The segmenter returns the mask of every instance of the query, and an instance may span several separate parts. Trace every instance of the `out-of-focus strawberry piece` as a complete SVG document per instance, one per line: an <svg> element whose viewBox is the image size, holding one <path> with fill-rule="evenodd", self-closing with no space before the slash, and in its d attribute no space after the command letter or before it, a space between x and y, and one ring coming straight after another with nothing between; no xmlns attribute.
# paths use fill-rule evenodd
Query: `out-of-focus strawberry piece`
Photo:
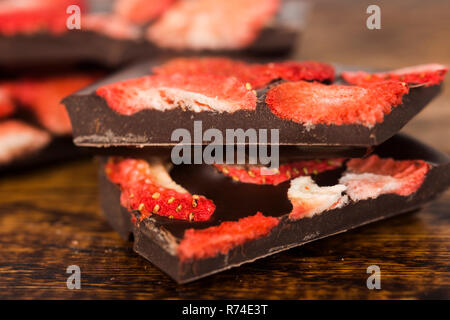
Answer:
<svg viewBox="0 0 450 320"><path fill-rule="evenodd" d="M196 50L207 49L235 49L249 46L257 37L262 29L276 13L280 4L280 0L199 0L195 1L179 0L173 5L153 24L147 30L148 39L162 47L178 49L192 49Z"/></svg>
<svg viewBox="0 0 450 320"><path fill-rule="evenodd" d="M106 85L97 89L97 94L105 99L110 107L118 113L129 115L144 109L153 109L162 111L180 108L197 112L203 111L234 112L238 110L254 110L256 106L256 94L246 87L244 83L233 77L226 77L211 75L197 75L185 76L177 74L174 75L163 75L147 76Z"/></svg>
<svg viewBox="0 0 450 320"><path fill-rule="evenodd" d="M291 81L305 80L328 81L333 81L334 77L334 68L330 65L324 63L312 61L298 61L275 62L264 64L247 63L242 61L221 57L202 57L200 58L179 58L173 59L162 65L153 68L152 70L155 74L164 75L171 75L176 73L186 75L194 75L207 74L223 76L234 76L245 83L249 83L253 89L259 89L265 86L274 80L281 79Z"/></svg>
<svg viewBox="0 0 450 320"><path fill-rule="evenodd" d="M177 250L181 260L197 259L213 257L220 253L225 254L234 247L244 244L246 242L268 235L273 228L279 223L279 219L272 217L267 217L259 212L256 215L242 218L237 221L230 221L222 222L219 226L215 226L204 229L189 229L185 231L184 237L180 243Z"/></svg>
<svg viewBox="0 0 450 320"><path fill-rule="evenodd" d="M424 160L395 160L391 158L382 159L375 155L362 159L352 159L347 164L347 171L340 180L340 183L347 186L347 193L353 201L375 198L382 194L393 193L403 196L407 196L416 192L422 184L430 167Z"/></svg>
<svg viewBox="0 0 450 320"><path fill-rule="evenodd" d="M140 33L139 28L119 16L109 14L100 13L96 14L86 14L82 16L81 22L81 26L82 30L87 30L103 34L112 38L121 39L135 39L139 37Z"/></svg>
<svg viewBox="0 0 450 320"><path fill-rule="evenodd" d="M145 160L129 159L121 159L111 158L105 168L106 175L112 182L119 185L121 189L121 205L130 210L137 210L141 212L140 220L153 214L167 217L172 219L176 219L192 221L204 221L208 220L215 210L215 206L212 201L207 199L203 196L196 195L192 195L172 180L165 166L160 163L149 163Z"/></svg>
<svg viewBox="0 0 450 320"><path fill-rule="evenodd" d="M24 34L30 34L41 31L55 33L61 33L67 31L66 21L69 16L66 12L68 6L73 5L78 5L82 11L85 7L85 0L79 0L7 0L0 2L0 33L7 35Z"/></svg>
<svg viewBox="0 0 450 320"><path fill-rule="evenodd" d="M0 164L5 164L34 152L43 148L50 142L51 138L50 134L42 130L33 127L23 122L15 120L8 120L6 121L0 122Z"/></svg>
<svg viewBox="0 0 450 320"><path fill-rule="evenodd" d="M348 196L342 193L346 191L346 186L342 184L338 184L332 186L320 187L308 176L297 178L291 181L291 185L288 191L288 197L293 206L293 211L289 214L289 218L294 220L306 217L310 217L328 210L339 208L347 204L348 202Z"/></svg>
<svg viewBox="0 0 450 320"><path fill-rule="evenodd" d="M0 118L8 117L10 115L15 112L15 106L12 100L12 98L9 89L5 86L0 84Z"/></svg>
<svg viewBox="0 0 450 320"><path fill-rule="evenodd" d="M158 17L172 5L176 0L116 0L114 4L114 12L122 18L137 24L144 24L148 22L153 19Z"/></svg>
<svg viewBox="0 0 450 320"><path fill-rule="evenodd" d="M439 64L424 64L381 73L370 73L361 71L355 72L343 72L341 76L347 82L353 84L361 84L378 82L388 80L397 80L411 84L424 84L427 86L440 84L443 80L448 70L446 66Z"/></svg>
<svg viewBox="0 0 450 320"><path fill-rule="evenodd" d="M280 165L278 169L270 169L265 167L253 165L243 166L235 165L214 164L219 171L237 181L245 183L277 185L285 181L296 178L300 176L315 175L328 170L332 170L341 166L346 159L340 158L339 159L317 160L298 161L298 162L287 163Z"/></svg>
<svg viewBox="0 0 450 320"><path fill-rule="evenodd" d="M24 80L11 83L9 85L13 98L25 107L30 109L35 115L41 125L53 133L59 135L71 134L71 124L66 110L60 102L64 97L94 82L99 77L94 75L68 75L66 76L61 76L37 79Z"/></svg>
<svg viewBox="0 0 450 320"><path fill-rule="evenodd" d="M407 84L397 81L388 81L370 84L362 86L329 85L301 81L282 83L270 89L266 96L266 103L274 114L283 119L290 120L307 125L323 124L330 125L359 124L371 127L377 123L382 122L385 114L389 114L394 106L401 105L403 95L409 92Z"/></svg>

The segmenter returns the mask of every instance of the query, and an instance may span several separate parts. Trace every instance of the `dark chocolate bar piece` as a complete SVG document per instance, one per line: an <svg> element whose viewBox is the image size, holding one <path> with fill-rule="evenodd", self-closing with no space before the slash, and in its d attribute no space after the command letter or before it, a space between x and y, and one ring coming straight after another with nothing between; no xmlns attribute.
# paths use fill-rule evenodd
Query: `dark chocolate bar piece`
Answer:
<svg viewBox="0 0 450 320"><path fill-rule="evenodd" d="M159 48L154 44L143 39L118 39L91 31L72 31L59 35L54 35L47 33L8 36L0 35L0 66L5 71L13 72L42 67L64 67L68 65L78 65L82 63L88 63L111 68L116 68L131 62L150 58L154 59L179 55L181 52ZM255 42L249 47L241 50L231 51L204 51L198 52L183 51L183 55L226 55L239 57L274 56L286 56L292 51L297 38L298 31L276 28L265 28Z"/></svg>
<svg viewBox="0 0 450 320"><path fill-rule="evenodd" d="M301 2L290 1L271 1L259 4L250 3L254 6L261 5L261 10L249 8L236 1L234 10L222 10L230 2L226 1L217 1L213 7L206 0L192 11L192 6L169 2L155 11L147 6L155 6L145 1L132 7L111 2L85 1L55 1L36 5L32 0L22 6L5 3L0 10L0 46L0 68L8 70L17 70L47 66L65 66L69 64L90 63L110 67L117 67L126 63L146 58L164 57L176 54L212 54L244 56L280 56L290 54L297 43L298 35L301 31L308 6ZM227 35L210 32L211 28L195 28L189 31L172 24L173 19L163 19L166 13L170 15L173 8L178 16L186 16L184 20L187 26L203 24L205 16L212 17L216 12L222 20L212 19L208 22L216 28L228 23L240 25L227 29L232 33ZM74 5L79 6L81 13L79 30L69 30L68 22L75 22L65 9ZM166 39L185 40L181 45L167 45ZM230 21L230 14L234 16L237 10L245 10L238 15L240 19ZM147 35L154 26L164 20L153 33L154 37ZM138 21L134 18L135 13L139 16ZM253 13L253 17L248 17L248 12ZM145 16L148 11L152 11L151 15ZM233 32L240 36L234 37ZM192 39L203 40L199 42Z"/></svg>
<svg viewBox="0 0 450 320"><path fill-rule="evenodd" d="M378 122L371 127L360 124L327 125L323 124L317 124L313 126L280 118L272 112L265 101L266 94L268 87L257 92L258 99L256 110L239 110L232 113L226 112L219 113L206 111L196 112L177 108L163 111L151 109L142 110L130 115L121 114L113 110L104 99L96 94L96 89L106 84L148 75L150 69L157 61L134 66L80 91L62 100L69 113L74 131L74 143L79 146L102 147L125 146L136 146L140 147L176 145L179 141L171 141L171 135L175 129L186 129L194 138L194 121L201 121L202 129L213 128L218 129L225 138L227 129L279 129L279 144L284 145L293 145L302 146L306 149L325 147L330 150L334 147L369 147L382 143L399 131L407 122L424 108L441 91L441 85L411 87L409 93L404 95L402 104L393 108L389 114L385 114L383 122ZM269 137L268 144L272 142Z"/></svg>
<svg viewBox="0 0 450 320"><path fill-rule="evenodd" d="M81 63L93 63L107 67L116 67L134 60L155 55L155 46L148 42L142 40L122 39L115 39L102 34L90 31L72 31L59 35L55 35L47 33L32 34L28 35L0 36L0 65L3 69L10 70L20 70L33 68L42 66L55 67L80 64Z"/></svg>
<svg viewBox="0 0 450 320"><path fill-rule="evenodd" d="M171 178L191 193L203 195L215 202L216 209L209 220L201 222L172 219L155 214L143 217L142 209L131 211L121 205L121 189L105 175L106 156L102 158L99 174L101 203L102 209L108 221L124 239L134 239L134 251L150 261L179 283L185 283L297 246L418 208L435 197L450 185L450 158L416 140L403 135L397 135L375 148L372 165L377 170L404 170L401 175L383 176L377 177L394 184L414 168L411 178L415 187L409 190L411 183L403 184L392 193L383 193L357 199L360 195L350 193L351 183L347 191L349 199L342 199L327 210L313 214L302 216L305 212L295 211L296 206L287 197L290 181L274 185L258 185L236 181L207 165L187 165L175 166L170 172ZM323 172L313 176L314 182L324 191L327 186L335 186L350 168L349 161L347 167ZM346 176L353 182L360 183L358 170L369 164L358 165L358 160L352 160L356 176ZM254 236L241 239L245 235L232 233L249 227ZM229 232L233 242L224 244L220 237L222 232ZM378 157L399 160L417 160L397 162L391 159L380 163ZM254 215L258 210L267 216Z"/></svg>

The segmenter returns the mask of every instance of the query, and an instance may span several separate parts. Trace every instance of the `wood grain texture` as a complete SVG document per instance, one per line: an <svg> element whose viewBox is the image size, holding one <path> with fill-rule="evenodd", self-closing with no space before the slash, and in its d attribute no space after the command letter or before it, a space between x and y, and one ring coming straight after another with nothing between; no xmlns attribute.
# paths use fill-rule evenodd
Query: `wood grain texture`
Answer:
<svg viewBox="0 0 450 320"><path fill-rule="evenodd" d="M356 298L361 299L450 298L450 190L420 211L406 214L284 252L186 285L177 285L160 271L133 252L131 244L121 240L101 215L98 204L96 173L96 164L91 160L70 163L13 176L0 177L0 299L60 298L81 299L95 298L164 299L209 298L338 299ZM364 1L328 1L317 1L304 36L299 57L350 64L379 67L397 67L410 64L435 61L450 64L450 25L446 0L430 1L379 1L382 11L382 31L368 31L365 27L365 9L371 3ZM450 123L450 91L447 90L406 127L405 131L445 152L450 153L448 130ZM373 263L381 267L381 290L368 290L366 286L366 268ZM66 286L66 267L74 264L81 267L81 290L69 290Z"/></svg>

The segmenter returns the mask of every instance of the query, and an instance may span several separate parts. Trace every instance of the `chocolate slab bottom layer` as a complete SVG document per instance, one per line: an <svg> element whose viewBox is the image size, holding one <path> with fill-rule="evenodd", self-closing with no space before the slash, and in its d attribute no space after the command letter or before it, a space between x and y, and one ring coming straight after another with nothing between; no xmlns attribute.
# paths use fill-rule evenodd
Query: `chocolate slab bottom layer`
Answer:
<svg viewBox="0 0 450 320"><path fill-rule="evenodd" d="M163 111L148 109L137 112L131 115L122 115L110 108L105 100L96 94L96 90L103 85L114 82L149 75L152 67L158 64L157 60L150 62L142 63L123 70L67 97L63 101L68 111L72 123L75 145L89 147L124 147L173 146L180 142L171 140L172 134L176 129L187 129L194 144L194 122L201 123L201 128L197 127L197 132L203 133L206 129L213 128L219 130L224 140L224 144L232 144L226 141L227 130L234 129L252 130L267 129L267 143L271 144L271 129L279 129L279 139L274 141L278 144L303 146L304 150L314 148L327 147L328 151L345 147L368 147L380 144L398 132L402 127L425 107L441 90L441 85L412 87L407 95L403 96L403 103L393 108L392 112L384 116L384 120L376 124L370 128L360 124L336 125L319 124L311 126L289 120L281 119L272 112L265 102L265 95L270 85L257 92L258 98L256 110L239 110L234 113L205 111L201 112L185 111L180 108ZM237 141L237 144L249 144L248 140L244 142ZM204 145L209 143L201 141Z"/></svg>
<svg viewBox="0 0 450 320"><path fill-rule="evenodd" d="M117 39L98 33L90 31L72 31L59 35L43 33L10 36L0 35L0 66L5 70L14 71L45 66L50 67L66 66L70 64L89 63L107 67L117 67L133 61L144 59L182 54L187 55L224 55L240 57L269 56L281 56L290 54L296 44L299 32L288 28L274 27L265 28L252 45L245 49L224 51L178 51L163 49L150 42L143 39L132 40L128 39Z"/></svg>
<svg viewBox="0 0 450 320"><path fill-rule="evenodd" d="M342 208L326 211L309 218L290 220L288 216L292 208L286 197L288 183L283 183L277 186L264 186L235 182L206 165L187 165L175 166L170 173L173 180L191 192L204 195L217 205L211 221L203 222L177 221L154 215L144 219L136 225L131 222L130 212L120 204L120 189L105 176L104 167L107 157L100 157L99 179L101 206L106 218L112 226L125 239L134 240L134 250L162 270L179 283L186 283L278 252L380 220L417 209L446 189L450 184L450 158L412 138L402 135L396 135L375 149L375 153L384 158L389 157L400 160L411 159L421 159L427 161L431 166L422 185L416 192L408 196L401 196L394 194L383 194L374 199L351 202ZM257 209L267 216L280 217L280 222L268 235L232 248L225 254L220 253L209 258L184 260L179 258L175 249L183 236L185 230L190 228L199 229L218 225L224 221L235 221L241 218L255 214ZM317 175L313 178L318 185L335 185L342 171L335 170Z"/></svg>

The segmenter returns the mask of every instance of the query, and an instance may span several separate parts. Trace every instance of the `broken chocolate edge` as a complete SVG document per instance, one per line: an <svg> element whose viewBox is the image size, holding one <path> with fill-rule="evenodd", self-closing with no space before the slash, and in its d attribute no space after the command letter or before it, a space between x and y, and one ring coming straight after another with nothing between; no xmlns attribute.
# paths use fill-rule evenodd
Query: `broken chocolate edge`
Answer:
<svg viewBox="0 0 450 320"><path fill-rule="evenodd" d="M384 194L375 199L364 200L353 202L342 208L326 211L311 218L305 218L297 220L289 220L288 215L282 216L278 225L267 236L246 242L230 250L226 255L220 254L210 258L181 261L168 248L176 246L176 238L164 244L166 249L161 248L161 241L155 242L156 237L160 237L164 229L159 229L158 234L154 231L156 227L151 219L145 219L136 227L130 221L130 213L120 205L120 189L106 178L101 166L99 175L100 179L100 190L103 199L102 208L107 219L126 240L129 234L134 234L134 250L156 265L179 283L186 283L269 255L322 238L346 231L369 223L414 210L435 197L446 189L450 183L450 168L449 157L430 148L413 139L401 136L397 142L415 145L419 154L434 165L427 175L425 180L419 189L412 195L405 197L393 194ZM384 149L395 148L396 144L392 144ZM117 223L117 221L126 221L127 217L129 222ZM386 207L391 211L387 213Z"/></svg>
<svg viewBox="0 0 450 320"><path fill-rule="evenodd" d="M149 58L185 55L225 55L234 57L275 56L286 56L293 50L296 43L296 39L301 32L284 27L267 27L261 31L258 38L248 47L236 50L178 50L166 49L159 47L154 43L140 37L136 39L120 39L90 30L85 31L73 30L67 33L59 34L40 32L29 34L6 35L0 34L0 67L9 70L21 70L25 68L33 68L38 65L47 64L55 66L87 62L91 62L108 67L117 67L131 62ZM34 48L30 52L29 48Z"/></svg>
<svg viewBox="0 0 450 320"><path fill-rule="evenodd" d="M391 113L385 115L384 121L375 125L371 128L359 124L345 125L333 125L317 124L311 128L299 123L289 120L284 120L274 115L264 101L265 91L261 89L256 110L252 111L239 110L233 113L202 112L198 113L179 109L163 111L145 109L131 115L121 115L110 108L104 99L96 95L95 91L99 87L109 83L149 74L151 68L156 62L139 64L116 74L63 99L69 114L74 130L74 143L79 146L92 147L126 147L133 146L142 148L154 146L172 146L178 143L170 140L173 130L183 128L189 131L192 138L194 133L193 122L197 120L202 121L203 127L208 128L215 128L221 131L224 137L226 129L259 129L276 128L280 130L279 145L293 145L321 147L340 147L345 146L360 147L368 147L381 144L400 130L405 124L425 107L441 90L441 85L413 88L404 96L402 105L394 107ZM169 124L165 126L147 126L155 120ZM89 112L83 111L89 108Z"/></svg>

